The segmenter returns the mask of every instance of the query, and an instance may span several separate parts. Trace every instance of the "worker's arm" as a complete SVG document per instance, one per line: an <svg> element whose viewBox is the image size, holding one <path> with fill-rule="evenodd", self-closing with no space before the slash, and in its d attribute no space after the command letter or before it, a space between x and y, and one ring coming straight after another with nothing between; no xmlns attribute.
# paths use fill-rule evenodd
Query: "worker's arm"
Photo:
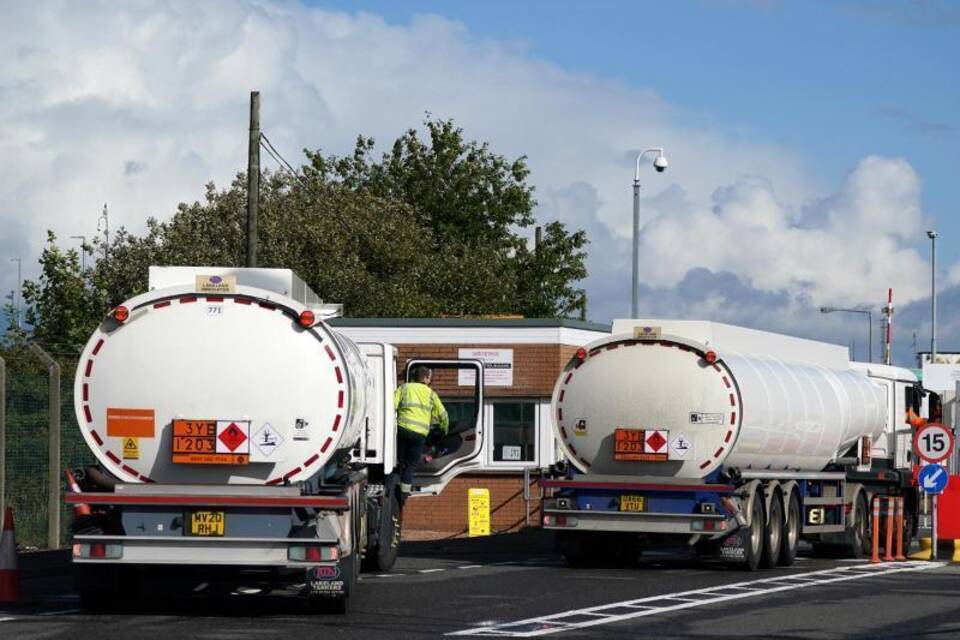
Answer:
<svg viewBox="0 0 960 640"><path fill-rule="evenodd" d="M448 414L438 395L434 392L432 395L432 421L438 423L440 429L445 435L448 431L449 427L449 421Z"/></svg>
<svg viewBox="0 0 960 640"><path fill-rule="evenodd" d="M395 411L399 408L403 394L403 390L404 386L402 384L396 388L394 395L394 409Z"/></svg>

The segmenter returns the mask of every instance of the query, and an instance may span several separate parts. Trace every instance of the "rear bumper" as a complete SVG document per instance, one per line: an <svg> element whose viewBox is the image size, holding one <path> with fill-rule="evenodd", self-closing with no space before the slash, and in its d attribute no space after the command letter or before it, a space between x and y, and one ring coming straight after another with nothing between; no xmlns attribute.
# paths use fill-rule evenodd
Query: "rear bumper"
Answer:
<svg viewBox="0 0 960 640"><path fill-rule="evenodd" d="M73 540L74 545L101 543L121 546L121 555L117 558L79 558L75 552L73 558L74 564L170 565L274 567L294 569L319 566L325 563L291 561L288 556L289 547L303 544L338 546L338 541L334 538L323 539L218 538L159 536L155 537L114 535L76 535ZM334 566L336 561L327 564Z"/></svg>
<svg viewBox="0 0 960 640"><path fill-rule="evenodd" d="M733 517L713 515L656 513L640 513L605 511L555 509L544 508L544 529L571 531L601 531L644 534L675 534L682 535L701 534L707 536L724 535L736 529L738 525Z"/></svg>

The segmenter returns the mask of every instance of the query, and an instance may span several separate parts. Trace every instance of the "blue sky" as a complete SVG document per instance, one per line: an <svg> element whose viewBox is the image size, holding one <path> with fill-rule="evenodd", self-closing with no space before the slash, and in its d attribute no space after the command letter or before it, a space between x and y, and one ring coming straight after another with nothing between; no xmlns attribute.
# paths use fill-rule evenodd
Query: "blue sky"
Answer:
<svg viewBox="0 0 960 640"><path fill-rule="evenodd" d="M632 162L642 147L665 146L672 165L664 175L644 166L640 234L641 311L646 315L712 319L848 344L865 340L861 317L821 316L820 305L880 307L892 285L899 311L895 332L898 362L909 363L913 333L922 347L929 341L929 245L924 230L938 227L941 348L960 348L960 222L953 212L960 155L960 93L955 66L960 57L960 2L872 1L501 2L215 0L118 4L109 0L69 4L40 0L10 5L0 31L0 265L0 291L15 287L11 257L23 257L25 277L34 277L47 228L69 245L70 235L93 235L104 202L110 205L111 226L142 230L147 216L170 217L179 202L201 199L208 180L224 186L245 165L248 91L261 90L263 128L285 156L295 163L302 148L349 154L357 134L373 135L384 146L428 113L456 120L470 138L484 140L505 156L528 155L541 223L557 219L590 235L587 289L591 319L606 321L629 312Z"/></svg>
<svg viewBox="0 0 960 640"><path fill-rule="evenodd" d="M747 139L759 137L775 140L798 151L824 182L847 170L866 154L905 157L923 177L924 207L946 238L960 236L956 183L960 162L960 86L957 63L960 58L960 2L902 1L857 2L732 0L660 2L588 2L556 0L550 2L382 0L373 2L349 1L315 3L348 11L369 11L397 23L407 23L418 14L439 14L462 22L472 34L508 41L566 69L605 76L639 88L649 88L685 109L692 126L725 128ZM960 253L960 242L941 244L944 260L953 261Z"/></svg>

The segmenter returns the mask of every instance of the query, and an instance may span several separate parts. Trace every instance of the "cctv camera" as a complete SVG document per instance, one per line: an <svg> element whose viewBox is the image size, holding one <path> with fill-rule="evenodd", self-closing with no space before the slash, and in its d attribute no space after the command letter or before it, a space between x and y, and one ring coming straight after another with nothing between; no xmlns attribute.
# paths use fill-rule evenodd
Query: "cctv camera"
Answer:
<svg viewBox="0 0 960 640"><path fill-rule="evenodd" d="M654 160L654 167L657 172L663 172L667 169L668 165L667 159L664 156L660 155Z"/></svg>

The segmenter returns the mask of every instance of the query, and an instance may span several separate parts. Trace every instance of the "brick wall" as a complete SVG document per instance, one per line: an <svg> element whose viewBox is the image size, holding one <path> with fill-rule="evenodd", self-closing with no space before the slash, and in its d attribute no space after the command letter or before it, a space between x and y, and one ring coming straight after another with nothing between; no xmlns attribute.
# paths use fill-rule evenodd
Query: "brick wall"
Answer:
<svg viewBox="0 0 960 640"><path fill-rule="evenodd" d="M405 531L426 531L439 532L450 535L466 534L468 530L468 502L467 493L469 488L487 488L490 492L491 532L515 531L525 526L525 503L523 499L523 473L506 473L486 474L465 474L452 480L439 496L412 498L405 504L403 526ZM530 504L530 526L539 526L540 514L538 501L532 500ZM535 495L539 492L535 480L530 491Z"/></svg>
<svg viewBox="0 0 960 640"><path fill-rule="evenodd" d="M470 345L470 348L513 349L513 385L509 387L490 386L485 389L486 396L493 397L525 396L530 397L550 397L554 384L562 368L575 352L577 347L554 344L486 344L482 345ZM457 359L462 345L426 345L422 344L408 345L398 344L398 378L402 378L406 370L407 362L411 359ZM457 372L437 369L435 373L434 388L442 395L447 396L470 393L470 388L457 386Z"/></svg>

